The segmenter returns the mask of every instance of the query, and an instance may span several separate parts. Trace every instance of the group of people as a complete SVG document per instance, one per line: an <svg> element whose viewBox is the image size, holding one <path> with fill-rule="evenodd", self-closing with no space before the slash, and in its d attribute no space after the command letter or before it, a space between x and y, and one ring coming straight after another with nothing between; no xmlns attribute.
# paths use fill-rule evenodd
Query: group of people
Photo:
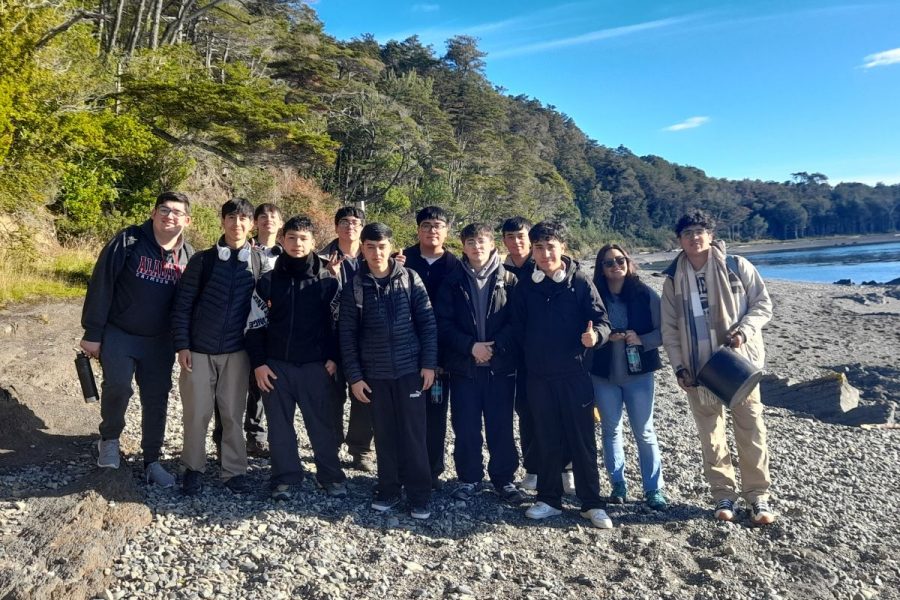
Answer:
<svg viewBox="0 0 900 600"><path fill-rule="evenodd" d="M627 413L637 444L645 503L653 510L667 510L660 452L653 424L654 372L663 366L658 348L664 347L696 421L717 519L733 520L739 494L747 501L753 523L768 524L776 518L768 505L768 457L758 389L731 407L742 481L739 489L725 434L724 404L695 378L719 344L731 345L760 367L763 360L761 328L772 316L771 300L756 269L744 259L728 255L713 235L713 222L702 212L684 216L674 227L683 251L666 271L662 298L641 280L624 247L610 243L599 250L593 277L566 253L567 229L555 221L532 224L520 216L505 220L500 231L507 255L502 261L492 225L474 222L460 229L461 257L445 247L452 220L441 207L427 206L416 214L418 244L396 248L388 225L367 221L360 207L341 207L334 216L336 239L320 249L312 220L301 215L284 220L277 206L232 199L221 206L222 235L213 247L196 253L184 239L192 204L183 192L163 192L146 223L123 229L102 249L84 300L82 349L103 365L98 466L119 468L121 435L134 379L140 389L143 460L147 482L169 488L177 481L160 463L173 365L177 357L183 414L182 493L201 492L210 421L223 483L234 492L250 491L247 454L270 458L272 498L288 499L306 476L298 452L295 412L298 406L313 453L316 483L332 498L347 496L346 476L338 454L345 442L355 470L377 473L372 509L388 512L405 498L412 518L427 519L432 491L442 488L448 412L454 437L455 499L468 501L484 489L484 445L488 446L487 476L498 498L513 505L534 499L524 515L537 520L561 514L563 494L576 494L582 516L601 529L613 526L604 506L627 501L622 416ZM603 462L611 480L612 494L601 495L595 428L597 408L601 419ZM525 477L516 482L520 448ZM515 444L514 413L518 414L520 446ZM348 398L350 405L346 434L343 417Z"/></svg>

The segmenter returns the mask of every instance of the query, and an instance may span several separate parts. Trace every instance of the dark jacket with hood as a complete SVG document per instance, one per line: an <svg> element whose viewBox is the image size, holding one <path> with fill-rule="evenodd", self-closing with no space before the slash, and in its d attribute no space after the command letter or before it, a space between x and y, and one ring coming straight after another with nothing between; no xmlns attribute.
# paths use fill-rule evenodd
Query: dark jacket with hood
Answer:
<svg viewBox="0 0 900 600"><path fill-rule="evenodd" d="M392 380L408 374L417 373L423 368L436 369L438 343L436 323L427 291L422 281L415 272L402 266L390 258L390 270L386 283L380 284L366 265L362 264L353 281L342 289L339 322L339 338L344 370L347 381L352 384L364 379ZM356 279L361 287L361 307L357 302L355 291Z"/></svg>
<svg viewBox="0 0 900 600"><path fill-rule="evenodd" d="M636 277L627 277L624 282L620 297L626 303L628 320L628 329L633 329L639 337L658 329L653 323L650 304L655 292ZM594 352L590 372L600 377L608 378L610 374L613 350L617 347L614 343L608 343L599 348ZM662 365L658 348L652 348L641 351L641 360L642 370L638 373L628 373L634 375L647 373L660 369ZM606 284L599 280L595 270L595 285L604 302L608 304L611 292Z"/></svg>
<svg viewBox="0 0 900 600"><path fill-rule="evenodd" d="M101 342L106 325L111 324L131 335L154 337L166 334L170 329L170 317L176 286L193 252L192 247L182 240L173 250L165 250L156 242L152 221L148 219L144 224L130 226L117 233L101 252L94 267L83 305L82 325L85 330L84 339L91 342Z"/></svg>
<svg viewBox="0 0 900 600"><path fill-rule="evenodd" d="M520 279L513 297L513 318L514 330L519 342L529 376L560 376L587 372L584 360L587 350L581 342L581 336L590 321L599 337L598 346L607 342L611 330L605 308L596 288L574 260L568 257L562 257L566 268L566 278L560 283L553 282L549 276L537 284L529 276Z"/></svg>
<svg viewBox="0 0 900 600"><path fill-rule="evenodd" d="M489 293L484 322L484 335L480 336L476 306L466 259L464 257L446 277L438 293L434 309L437 321L440 346L445 368L453 375L474 378L477 368L489 368L495 374L508 374L516 371L517 353L513 332L510 300L516 286L516 277L499 264L489 276L485 286ZM474 343L494 340L493 355L488 367L479 367L471 353Z"/></svg>
<svg viewBox="0 0 900 600"><path fill-rule="evenodd" d="M273 270L263 275L257 283L256 290L261 302L268 306L267 325L247 331L246 345L253 369L266 363L267 359L277 359L297 365L313 362L338 361L339 355L335 317L337 313L340 290L339 280L327 269L327 261L312 253L302 258L295 258L283 253L277 258Z"/></svg>
<svg viewBox="0 0 900 600"><path fill-rule="evenodd" d="M244 336L255 280L251 260L240 261L238 250L231 250L228 260L221 260L218 256L217 246L225 246L224 236L216 246L195 254L191 259L178 286L171 319L173 338L176 351L187 349L206 354L222 354L245 350ZM203 272L204 254L212 264L208 281L203 282Z"/></svg>

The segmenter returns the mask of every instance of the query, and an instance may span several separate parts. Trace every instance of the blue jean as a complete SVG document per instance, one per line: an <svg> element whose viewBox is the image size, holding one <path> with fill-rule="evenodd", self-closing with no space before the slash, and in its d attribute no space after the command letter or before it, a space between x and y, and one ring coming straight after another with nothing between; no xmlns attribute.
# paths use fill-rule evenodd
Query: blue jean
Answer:
<svg viewBox="0 0 900 600"><path fill-rule="evenodd" d="M656 434L653 423L654 393L654 373L647 373L631 377L624 385L615 385L605 379L592 375L595 399L601 415L602 446L604 463L613 484L625 481L625 461L622 432L623 428L623 406L627 411L629 420L637 445L644 492L662 489L664 485L661 469L661 458Z"/></svg>

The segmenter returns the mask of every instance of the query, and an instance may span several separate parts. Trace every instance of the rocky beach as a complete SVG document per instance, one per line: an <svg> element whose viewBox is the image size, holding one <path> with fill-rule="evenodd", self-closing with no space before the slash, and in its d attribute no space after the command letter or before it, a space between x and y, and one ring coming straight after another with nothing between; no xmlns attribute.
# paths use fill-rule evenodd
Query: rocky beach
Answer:
<svg viewBox="0 0 900 600"><path fill-rule="evenodd" d="M816 403L830 400L816 393L793 402L789 395L766 411L777 523L765 528L753 527L744 511L734 523L713 521L711 499L700 468L700 449L686 401L668 368L657 373L656 426L662 451L666 490L674 506L667 512L650 512L636 496L623 506L608 508L615 528L600 531L578 516L575 497L567 497L565 515L539 522L526 520L523 508L504 505L489 489L467 504L452 499L452 433L448 435L448 485L433 497L431 519L416 522L404 512L378 514L369 508L374 477L348 468L350 497L331 500L308 479L289 501L273 502L267 493L268 461L252 458L250 475L258 491L235 495L218 482L212 451L201 496L185 499L177 489L158 490L143 483L139 446L139 400L132 401L122 442L128 460L119 471L99 470L93 461L99 405L83 403L72 363L79 330L80 302L8 308L0 317L0 598L323 598L620 598L624 599L821 598L855 600L900 598L900 522L893 508L900 491L900 430L895 428L894 412L900 399L900 304L895 289L869 286L865 288L769 281L776 316L765 331L770 378L788 386L833 375L860 390L859 407L848 413ZM163 464L177 470L181 438L181 408L176 386L172 393ZM626 435L629 490L641 490L631 432ZM314 471L311 452L298 418L305 467ZM662 280L648 275L646 280L659 290ZM601 471L601 489L608 494L609 482Z"/></svg>

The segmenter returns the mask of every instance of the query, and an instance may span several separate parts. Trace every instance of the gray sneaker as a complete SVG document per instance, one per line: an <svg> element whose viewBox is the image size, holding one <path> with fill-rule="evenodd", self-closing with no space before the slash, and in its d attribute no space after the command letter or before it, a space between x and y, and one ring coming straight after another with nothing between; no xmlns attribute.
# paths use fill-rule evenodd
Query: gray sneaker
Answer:
<svg viewBox="0 0 900 600"><path fill-rule="evenodd" d="M146 466L144 472L146 483L158 485L163 488L169 488L174 486L176 482L176 478L162 467L160 463L157 461Z"/></svg>
<svg viewBox="0 0 900 600"><path fill-rule="evenodd" d="M99 467L118 469L120 465L120 445L118 439L104 440L97 441L98 455L97 463Z"/></svg>

